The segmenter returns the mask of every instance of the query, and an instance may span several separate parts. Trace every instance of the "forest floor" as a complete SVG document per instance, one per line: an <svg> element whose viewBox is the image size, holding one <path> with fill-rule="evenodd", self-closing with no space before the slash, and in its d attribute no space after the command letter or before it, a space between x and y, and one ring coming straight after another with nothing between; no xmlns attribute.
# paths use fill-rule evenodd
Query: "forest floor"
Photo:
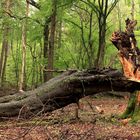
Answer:
<svg viewBox="0 0 140 140"><path fill-rule="evenodd" d="M121 120L116 117L121 114L125 109L127 105L127 99L107 96L108 97L87 97L81 100L80 101L79 120L75 118L75 111L77 107L74 103L62 109L60 109L48 114L42 114L42 116L28 119L24 119L19 116L16 118L12 118L5 120L7 118L3 118L0 123L0 140L140 140L140 123L128 123L128 120Z"/></svg>

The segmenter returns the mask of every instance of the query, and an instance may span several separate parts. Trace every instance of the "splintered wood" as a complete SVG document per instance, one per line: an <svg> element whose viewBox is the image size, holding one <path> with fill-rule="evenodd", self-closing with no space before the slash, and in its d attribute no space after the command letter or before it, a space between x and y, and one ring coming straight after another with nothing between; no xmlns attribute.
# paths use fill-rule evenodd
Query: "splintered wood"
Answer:
<svg viewBox="0 0 140 140"><path fill-rule="evenodd" d="M140 51L137 46L137 43L134 32L135 25L136 27L137 22L136 20L132 20L128 19L124 22L126 23L126 28L125 32L118 31L113 33L111 39L112 42L118 50L120 52L118 53L119 59L122 65L124 73L125 76L131 80L135 81L140 82ZM138 104L140 104L140 91L138 91L138 95L137 100Z"/></svg>
<svg viewBox="0 0 140 140"><path fill-rule="evenodd" d="M113 32L111 40L114 45L115 45L119 52L118 55L123 68L124 74L127 78L132 79L138 81L140 81L140 51L137 46L137 43L135 38L134 29L137 23L137 21L136 20L132 20L128 19L124 22L126 22L126 28L125 32L117 31L119 32Z"/></svg>

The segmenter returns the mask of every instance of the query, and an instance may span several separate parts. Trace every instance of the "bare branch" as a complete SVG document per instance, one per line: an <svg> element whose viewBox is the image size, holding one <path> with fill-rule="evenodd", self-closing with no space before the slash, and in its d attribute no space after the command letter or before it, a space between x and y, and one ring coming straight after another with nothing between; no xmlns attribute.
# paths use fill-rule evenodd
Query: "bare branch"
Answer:
<svg viewBox="0 0 140 140"><path fill-rule="evenodd" d="M26 0L26 2L38 9L40 10L41 6L36 2L33 0Z"/></svg>
<svg viewBox="0 0 140 140"><path fill-rule="evenodd" d="M34 21L42 26L44 26L38 19L34 19L30 17L25 16L21 17L17 15L15 15L7 11L4 11L4 13L5 13L10 17L14 19L23 20L26 18L26 19L30 19L30 20Z"/></svg>
<svg viewBox="0 0 140 140"><path fill-rule="evenodd" d="M107 13L106 17L108 17L108 16L114 8L118 2L120 0L114 0L114 1Z"/></svg>
<svg viewBox="0 0 140 140"><path fill-rule="evenodd" d="M84 1L86 0L82 0L80 1L90 6L96 14L97 16L98 17L99 17L100 11L96 5L95 6L95 2L93 3L89 1L91 0Z"/></svg>

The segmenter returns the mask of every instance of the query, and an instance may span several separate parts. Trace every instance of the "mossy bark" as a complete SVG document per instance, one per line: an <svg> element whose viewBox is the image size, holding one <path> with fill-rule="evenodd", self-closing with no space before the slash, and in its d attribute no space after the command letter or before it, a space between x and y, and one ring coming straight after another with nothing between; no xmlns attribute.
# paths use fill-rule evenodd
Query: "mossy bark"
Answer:
<svg viewBox="0 0 140 140"><path fill-rule="evenodd" d="M116 91L133 92L136 90L140 90L140 82L133 81L128 79L121 74L118 70L112 69L90 69L92 70L78 71L68 71L50 80L34 90L25 92L23 94L19 93L14 95L10 95L5 97L1 97L0 100L0 117L22 116L26 117L34 115L39 115L43 113L53 111L60 108L64 107L72 103L77 103L80 99L85 97L86 96L92 95L103 92ZM134 110L135 109L128 109L130 110ZM130 103L130 108L131 108L131 104ZM133 103L135 100L131 102Z"/></svg>
<svg viewBox="0 0 140 140"><path fill-rule="evenodd" d="M122 115L121 118L125 119L126 118L132 118L132 121L140 121L140 105L137 100L138 93L137 92L131 93L130 100L129 98L128 105L125 111Z"/></svg>

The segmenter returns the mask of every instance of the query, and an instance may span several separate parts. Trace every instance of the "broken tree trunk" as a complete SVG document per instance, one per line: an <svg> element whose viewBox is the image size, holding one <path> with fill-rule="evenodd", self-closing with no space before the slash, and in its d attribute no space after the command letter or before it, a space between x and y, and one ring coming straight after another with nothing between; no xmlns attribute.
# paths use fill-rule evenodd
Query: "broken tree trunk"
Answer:
<svg viewBox="0 0 140 140"><path fill-rule="evenodd" d="M136 20L132 20L128 19L124 22L126 22L126 28L125 32L113 32L111 40L112 42L116 47L119 51L119 57L120 61L122 64L123 70L124 72L124 76L134 81L136 81L140 82L140 51L137 46L137 43L134 32L134 27L136 26L137 22ZM128 106L126 110L122 116L122 118L126 118L130 117L135 121L136 121L140 120L140 91L138 91L136 92L131 94L129 101Z"/></svg>
<svg viewBox="0 0 140 140"><path fill-rule="evenodd" d="M40 114L38 113L48 112L61 108L72 103L77 103L79 99L89 95L93 95L100 92L113 91L126 91L133 92L136 90L140 90L140 83L138 82L133 81L129 80L121 74L118 70L112 69L101 69L103 70L95 69L91 69L93 70L79 71L81 72L73 71L69 71L65 72L61 75L48 81L36 89L32 91L25 92L24 94L19 94L11 95L3 97L0 98L0 117L7 116L14 116L26 114L27 115Z"/></svg>

